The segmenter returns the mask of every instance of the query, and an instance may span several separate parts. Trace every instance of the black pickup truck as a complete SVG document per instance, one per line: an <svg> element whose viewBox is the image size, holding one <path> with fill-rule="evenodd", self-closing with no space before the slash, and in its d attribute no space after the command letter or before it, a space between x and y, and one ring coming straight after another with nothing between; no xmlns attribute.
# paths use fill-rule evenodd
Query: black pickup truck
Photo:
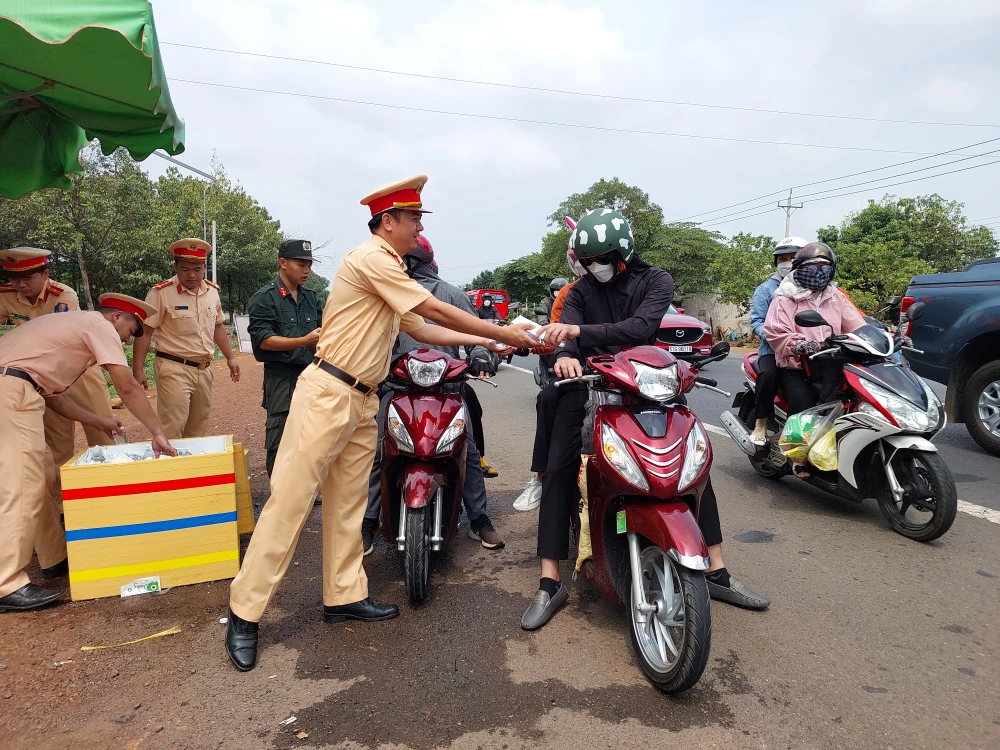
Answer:
<svg viewBox="0 0 1000 750"><path fill-rule="evenodd" d="M960 272L923 275L914 277L900 303L900 323L908 325L914 348L919 351L906 351L905 355L914 370L923 378L947 385L946 412L951 422L964 423L975 441L992 454L1000 456L1000 257L976 262ZM923 302L926 308L918 321L906 322L906 310L915 302Z"/></svg>

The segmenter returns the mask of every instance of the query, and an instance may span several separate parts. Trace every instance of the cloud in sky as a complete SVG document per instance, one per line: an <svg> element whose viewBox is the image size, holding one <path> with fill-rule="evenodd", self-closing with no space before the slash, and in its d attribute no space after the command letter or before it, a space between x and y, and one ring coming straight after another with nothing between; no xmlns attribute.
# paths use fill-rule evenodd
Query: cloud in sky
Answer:
<svg viewBox="0 0 1000 750"><path fill-rule="evenodd" d="M329 244L320 271L332 276L337 260L366 236L366 213L358 200L379 185L422 171L430 176L424 200L436 212L425 221L446 279L467 282L477 271L537 249L549 215L562 199L603 177L617 177L646 189L671 220L706 211L772 191L914 158L899 154L827 150L666 137L434 114L385 105L609 128L862 147L892 151L935 152L1000 137L1000 128L963 128L846 121L636 102L461 83L165 46L164 59L174 101L187 123L187 162L204 169L215 150L231 174L290 230ZM153 2L160 40L428 75L641 98L901 119L1000 123L995 42L1000 3L957 0L944 7L928 0L858 0L820 5L782 2L693 4L688 2L483 0L366 3L343 0L217 0ZM966 202L970 219L994 215L1000 165L891 189L905 195L933 192ZM793 218L793 232L807 236L886 191L875 186L866 194L808 203ZM719 231L782 234L785 216L776 207L768 214L718 226ZM180 79L352 100L364 104L210 87ZM167 164L154 159L145 164L156 174Z"/></svg>

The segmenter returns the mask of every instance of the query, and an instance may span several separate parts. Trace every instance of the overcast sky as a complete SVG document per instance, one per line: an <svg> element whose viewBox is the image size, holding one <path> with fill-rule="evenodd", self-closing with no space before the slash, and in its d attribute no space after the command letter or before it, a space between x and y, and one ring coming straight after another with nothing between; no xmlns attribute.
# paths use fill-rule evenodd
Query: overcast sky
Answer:
<svg viewBox="0 0 1000 750"><path fill-rule="evenodd" d="M284 231L327 245L318 271L332 277L340 258L367 237L367 211L358 200L381 185L421 172L427 174L425 235L432 241L445 279L461 284L480 271L537 250L549 215L566 196L612 176L646 190L672 221L789 188L1000 138L1000 2L989 0L839 0L835 2L713 2L473 0L375 3L340 0L154 0L154 12L173 100L187 127L184 161L206 170L215 150L229 174L281 221ZM461 83L170 46L171 42L436 76L635 98L863 117L994 125L969 127L855 121L630 101ZM968 218L1000 221L1000 164L887 189L899 195L939 194L966 203ZM861 194L818 201L816 195L792 216L792 233L809 237L887 190L863 184ZM783 236L785 213L763 205L746 218L711 225L728 235L741 231ZM801 195L1000 149L999 141L949 156L795 191ZM858 148L876 151L823 149L621 132L617 129ZM235 90L189 83L180 79L376 103L380 106ZM574 128L418 112L387 105L613 129ZM775 196L709 215L717 217L780 199ZM145 163L154 176L169 165L153 157ZM983 157L940 168L949 171L987 162ZM889 182L926 176L933 169Z"/></svg>

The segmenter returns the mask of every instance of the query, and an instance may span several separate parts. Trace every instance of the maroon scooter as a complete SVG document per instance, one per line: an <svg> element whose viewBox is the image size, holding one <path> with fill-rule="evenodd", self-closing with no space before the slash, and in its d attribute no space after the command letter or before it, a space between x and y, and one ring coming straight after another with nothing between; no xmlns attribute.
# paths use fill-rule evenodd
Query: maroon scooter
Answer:
<svg viewBox="0 0 1000 750"><path fill-rule="evenodd" d="M704 574L710 565L706 543L697 522L700 499L708 483L713 451L702 423L686 404L684 394L699 386L719 390L712 379L700 377L696 368L658 347L640 346L614 354L589 357L587 375L555 382L558 387L575 382L588 382L592 403L597 403L593 418L593 444L583 449L591 454L585 468L589 525L593 557L583 564L584 573L607 599L625 603L630 623L630 640L641 669L657 688L667 693L681 693L696 684L707 665L711 641L711 615L709 594ZM717 344L706 361L718 361L728 356L729 344Z"/></svg>
<svg viewBox="0 0 1000 750"><path fill-rule="evenodd" d="M402 356L393 367L385 384L396 392L386 410L381 456L382 486L381 509L383 534L404 556L404 574L406 591L411 602L422 602L427 596L431 552L440 551L457 533L462 504L466 462L466 428L468 417L461 393L461 383L467 379L468 364L437 350L418 349Z"/></svg>

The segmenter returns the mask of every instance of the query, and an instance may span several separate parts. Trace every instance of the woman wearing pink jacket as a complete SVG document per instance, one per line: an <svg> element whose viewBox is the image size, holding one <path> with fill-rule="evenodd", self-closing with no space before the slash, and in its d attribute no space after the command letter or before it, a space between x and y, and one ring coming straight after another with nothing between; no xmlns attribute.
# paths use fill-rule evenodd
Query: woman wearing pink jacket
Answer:
<svg viewBox="0 0 1000 750"><path fill-rule="evenodd" d="M831 283L836 267L836 257L831 248L823 243L814 241L798 251L793 262L792 272L784 278L776 291L765 320L764 333L766 340L774 350L779 371L779 386L788 400L790 414L798 413L816 405L818 396L803 368L802 356L820 351L826 338L832 334L839 335L852 332L866 324L858 311L841 291ZM799 327L794 320L796 314L808 310L818 311L831 327Z"/></svg>

